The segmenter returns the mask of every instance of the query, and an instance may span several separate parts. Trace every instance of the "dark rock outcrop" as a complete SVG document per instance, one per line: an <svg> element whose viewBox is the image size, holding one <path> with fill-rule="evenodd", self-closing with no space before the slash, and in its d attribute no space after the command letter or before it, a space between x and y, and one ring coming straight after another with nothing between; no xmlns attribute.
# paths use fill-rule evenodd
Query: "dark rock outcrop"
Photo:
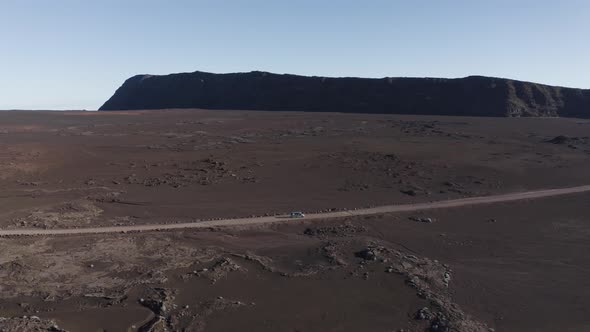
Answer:
<svg viewBox="0 0 590 332"><path fill-rule="evenodd" d="M160 76L140 75L129 78L99 110L123 110L189 108L249 110L329 111L336 112L487 116L539 116L590 117L590 90L585 90L550 86L506 79L476 76L457 79L419 78L385 78L379 79L311 77L292 75L282 75L263 72L220 74L196 72Z"/></svg>

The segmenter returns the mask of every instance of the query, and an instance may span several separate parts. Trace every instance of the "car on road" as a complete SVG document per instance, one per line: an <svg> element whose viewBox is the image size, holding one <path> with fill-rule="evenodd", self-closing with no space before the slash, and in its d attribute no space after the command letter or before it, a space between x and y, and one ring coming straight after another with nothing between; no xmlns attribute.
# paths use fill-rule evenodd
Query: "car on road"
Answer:
<svg viewBox="0 0 590 332"><path fill-rule="evenodd" d="M303 212L297 211L293 211L295 212L291 212L290 215L291 218L304 218L305 216Z"/></svg>

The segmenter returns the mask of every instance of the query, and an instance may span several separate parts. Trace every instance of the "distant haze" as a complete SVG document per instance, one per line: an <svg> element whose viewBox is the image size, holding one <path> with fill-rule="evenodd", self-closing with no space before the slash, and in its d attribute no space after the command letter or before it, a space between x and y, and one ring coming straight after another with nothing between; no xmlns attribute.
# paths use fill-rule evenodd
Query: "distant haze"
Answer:
<svg viewBox="0 0 590 332"><path fill-rule="evenodd" d="M590 30L590 2L583 0L561 1L532 0L462 1L406 1L380 0L359 2L350 0L302 1L183 1L130 0L124 1L29 0L25 1L0 1L0 75L0 109L98 109L126 79L137 74L164 74L199 70L222 73L258 70L274 72L337 77L344 76L373 77L462 77L473 75L503 77L569 87L590 88L590 45L587 41Z"/></svg>

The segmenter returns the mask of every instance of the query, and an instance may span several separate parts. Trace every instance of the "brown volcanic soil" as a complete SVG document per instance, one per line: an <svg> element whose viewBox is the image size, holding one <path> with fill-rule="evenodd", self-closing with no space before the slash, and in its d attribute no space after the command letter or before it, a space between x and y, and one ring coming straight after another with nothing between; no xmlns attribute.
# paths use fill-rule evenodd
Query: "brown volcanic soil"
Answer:
<svg viewBox="0 0 590 332"><path fill-rule="evenodd" d="M0 239L0 318L0 330L46 331L55 324L68 331L219 331L238 330L271 331L422 331L434 325L449 325L459 331L486 331L489 326L499 331L580 331L590 328L590 289L585 279L590 271L587 193L538 200L395 215L362 217L311 223L300 220L284 225L137 234ZM67 227L188 221L209 218L346 208L406 202L416 202L542 188L588 184L590 148L586 135L590 122L576 119L495 119L369 115L192 111L60 113L0 112L1 228ZM413 221L432 217L433 223ZM425 307L420 321L416 312Z"/></svg>
<svg viewBox="0 0 590 332"><path fill-rule="evenodd" d="M333 208L339 209L398 203L406 203L532 189L587 184L590 141L586 136L590 125L587 120L565 119L498 119L365 115L207 111L77 113L73 112L0 112L0 182L6 202L0 209L0 227L70 227L120 224L191 221L197 219L282 213L294 210L314 211ZM567 135L566 141L553 139L561 135Z"/></svg>

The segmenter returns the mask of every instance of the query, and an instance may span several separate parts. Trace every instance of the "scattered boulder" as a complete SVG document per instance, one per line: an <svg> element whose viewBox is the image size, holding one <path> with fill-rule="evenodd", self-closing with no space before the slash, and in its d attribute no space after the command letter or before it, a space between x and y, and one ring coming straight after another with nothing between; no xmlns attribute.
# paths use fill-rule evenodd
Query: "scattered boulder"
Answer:
<svg viewBox="0 0 590 332"><path fill-rule="evenodd" d="M449 332L450 328L448 320L443 317L435 317L431 322L430 326L428 330L430 332Z"/></svg>
<svg viewBox="0 0 590 332"><path fill-rule="evenodd" d="M431 320L434 316L428 307L423 307L416 312L415 317L416 320Z"/></svg>
<svg viewBox="0 0 590 332"><path fill-rule="evenodd" d="M432 223L433 221L433 219L429 217L409 217L410 220L418 222L427 223Z"/></svg>
<svg viewBox="0 0 590 332"><path fill-rule="evenodd" d="M367 248L355 253L355 256L361 258L366 261L375 261L378 259L378 255L377 251L371 248Z"/></svg>
<svg viewBox="0 0 590 332"><path fill-rule="evenodd" d="M443 280L444 284L448 286L448 285L451 280L451 276L450 272L446 271L447 272L444 272L443 276Z"/></svg>
<svg viewBox="0 0 590 332"><path fill-rule="evenodd" d="M404 190L400 190L401 193L411 196L417 196L418 193L415 190L411 189L408 189Z"/></svg>
<svg viewBox="0 0 590 332"><path fill-rule="evenodd" d="M141 299L140 303L152 311L157 315L162 315L166 312L166 307L164 302L160 300L148 299Z"/></svg>
<svg viewBox="0 0 590 332"><path fill-rule="evenodd" d="M554 138L547 141L548 143L557 144L566 144L570 142L571 140L572 139L568 137L563 135L561 135L554 137Z"/></svg>

